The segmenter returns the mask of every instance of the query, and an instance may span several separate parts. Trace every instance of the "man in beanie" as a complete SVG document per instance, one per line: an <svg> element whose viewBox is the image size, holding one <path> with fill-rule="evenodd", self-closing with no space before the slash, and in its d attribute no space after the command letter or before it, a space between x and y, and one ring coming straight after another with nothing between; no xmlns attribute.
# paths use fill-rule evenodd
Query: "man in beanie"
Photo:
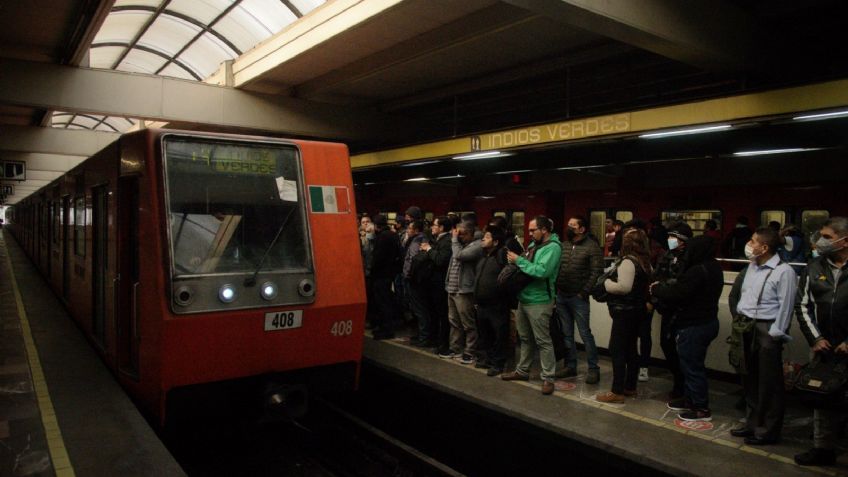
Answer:
<svg viewBox="0 0 848 477"><path fill-rule="evenodd" d="M676 330L675 323L679 310L679 306L654 297L652 301L656 311L661 315L661 324L660 345L666 359L667 365L673 376L673 388L669 395L669 402L682 405L676 406L675 410L688 410L679 401L684 398L684 389L685 383L684 376L680 368L680 363L675 340ZM667 242L669 250L658 262L656 267L653 281L665 285L674 286L685 268L683 258L687 243L693 236L692 228L684 222L679 222L669 228Z"/></svg>

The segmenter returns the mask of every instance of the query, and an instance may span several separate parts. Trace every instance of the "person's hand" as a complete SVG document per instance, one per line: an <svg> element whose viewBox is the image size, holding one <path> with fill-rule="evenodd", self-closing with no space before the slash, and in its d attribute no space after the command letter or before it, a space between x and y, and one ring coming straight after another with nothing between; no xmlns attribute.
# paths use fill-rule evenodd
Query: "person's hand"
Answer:
<svg viewBox="0 0 848 477"><path fill-rule="evenodd" d="M830 351L832 348L832 346L827 339L820 339L814 343L813 348L812 346L812 351L816 353L821 352Z"/></svg>
<svg viewBox="0 0 848 477"><path fill-rule="evenodd" d="M840 345L835 348L836 353L843 354L848 354L848 343L843 342L843 343L838 344Z"/></svg>
<svg viewBox="0 0 848 477"><path fill-rule="evenodd" d="M457 228L455 228L451 230L451 234L453 238L457 238L459 235L459 229Z"/></svg>
<svg viewBox="0 0 848 477"><path fill-rule="evenodd" d="M426 242L423 242L420 247L421 250L426 252L430 250L431 248L430 244Z"/></svg>
<svg viewBox="0 0 848 477"><path fill-rule="evenodd" d="M507 254L507 259L509 263L515 263L519 255L511 251L510 250Z"/></svg>

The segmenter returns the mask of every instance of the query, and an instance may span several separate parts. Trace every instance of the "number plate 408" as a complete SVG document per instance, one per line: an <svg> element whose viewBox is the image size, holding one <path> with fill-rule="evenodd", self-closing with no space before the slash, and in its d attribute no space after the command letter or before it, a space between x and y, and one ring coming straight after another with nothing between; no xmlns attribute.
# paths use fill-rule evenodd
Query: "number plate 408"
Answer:
<svg viewBox="0 0 848 477"><path fill-rule="evenodd" d="M265 331L272 331L298 328L302 326L302 310L295 310L291 311L271 312L265 314Z"/></svg>

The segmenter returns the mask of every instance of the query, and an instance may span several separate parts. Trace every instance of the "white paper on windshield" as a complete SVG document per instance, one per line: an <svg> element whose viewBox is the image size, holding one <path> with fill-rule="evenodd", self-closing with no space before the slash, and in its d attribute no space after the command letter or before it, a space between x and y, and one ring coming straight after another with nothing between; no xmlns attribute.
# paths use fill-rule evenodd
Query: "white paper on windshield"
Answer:
<svg viewBox="0 0 848 477"><path fill-rule="evenodd" d="M292 180L287 180L282 177L276 177L276 183L279 194L280 199L284 201L298 202L297 191L297 186L296 181Z"/></svg>

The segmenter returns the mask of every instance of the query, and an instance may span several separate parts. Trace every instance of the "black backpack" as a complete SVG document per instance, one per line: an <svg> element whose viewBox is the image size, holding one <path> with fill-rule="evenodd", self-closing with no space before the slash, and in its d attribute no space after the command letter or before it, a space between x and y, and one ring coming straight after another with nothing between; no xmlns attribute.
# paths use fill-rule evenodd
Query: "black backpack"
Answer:
<svg viewBox="0 0 848 477"><path fill-rule="evenodd" d="M520 270L517 264L513 263L509 263L501 270L497 280L499 290L511 297L515 297L528 285L537 278L527 274ZM542 244L529 249L525 252L524 257L531 262L534 261L535 254L537 250L553 242L550 240Z"/></svg>
<svg viewBox="0 0 848 477"><path fill-rule="evenodd" d="M411 260L410 279L413 283L420 285L428 282L433 276L435 268L435 262L429 258L428 253L420 250Z"/></svg>

